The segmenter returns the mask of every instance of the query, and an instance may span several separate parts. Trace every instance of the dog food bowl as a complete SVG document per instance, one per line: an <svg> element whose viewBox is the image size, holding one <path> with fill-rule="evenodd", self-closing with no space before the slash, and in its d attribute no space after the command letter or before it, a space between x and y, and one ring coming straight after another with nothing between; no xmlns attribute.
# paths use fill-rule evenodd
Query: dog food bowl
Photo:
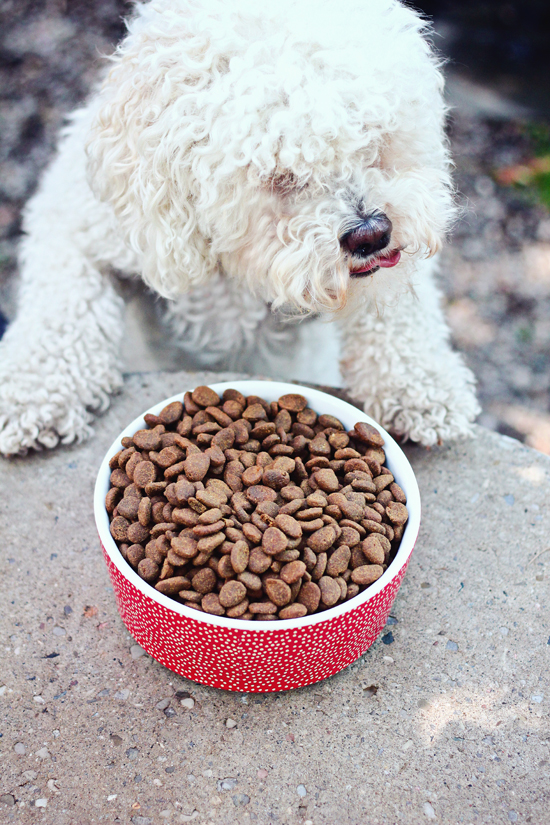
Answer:
<svg viewBox="0 0 550 825"><path fill-rule="evenodd" d="M165 596L144 581L124 559L110 534L108 515L104 504L110 477L109 459L119 450L122 436L131 436L145 425L143 416L136 418L116 439L108 451L99 469L94 496L95 517L101 543L122 620L136 641L156 660L178 674L202 684L234 691L263 692L287 690L311 684L338 672L360 657L374 643L384 626L406 570L418 533L420 521L420 500L417 482L407 458L392 437L359 409L323 392L292 384L252 380L213 384L211 388L221 395L226 388L234 387L246 395L258 395L272 402L287 393L300 393L307 398L309 407L318 412L337 416L349 430L360 420L378 427L385 441L386 463L406 495L409 518L396 557L379 579L355 597L319 613L296 619L258 622L221 617L193 610ZM146 412L157 414L169 403L183 398L181 393L157 404Z"/></svg>

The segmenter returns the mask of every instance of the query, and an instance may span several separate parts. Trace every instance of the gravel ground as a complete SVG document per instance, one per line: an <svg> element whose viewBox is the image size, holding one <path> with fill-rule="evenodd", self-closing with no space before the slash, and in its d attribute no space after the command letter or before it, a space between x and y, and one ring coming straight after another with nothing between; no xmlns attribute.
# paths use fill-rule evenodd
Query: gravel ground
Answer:
<svg viewBox="0 0 550 825"><path fill-rule="evenodd" d="M449 131L457 169L456 179L463 211L443 260L442 284L456 347L462 350L477 377L483 412L480 423L521 440L550 454L550 215L539 205L513 190L494 183L495 169L518 163L530 157L531 147L520 122L513 119L492 120L482 115L455 109ZM10 319L14 314L17 277L15 255L22 207L34 190L40 173L54 151L56 136L66 113L83 100L92 85L100 53L108 53L123 31L122 17L131 5L124 0L96 0L91 5L81 0L51 0L42 6L31 0L4 0L0 7L3 34L0 47L0 333L2 328L1 314Z"/></svg>

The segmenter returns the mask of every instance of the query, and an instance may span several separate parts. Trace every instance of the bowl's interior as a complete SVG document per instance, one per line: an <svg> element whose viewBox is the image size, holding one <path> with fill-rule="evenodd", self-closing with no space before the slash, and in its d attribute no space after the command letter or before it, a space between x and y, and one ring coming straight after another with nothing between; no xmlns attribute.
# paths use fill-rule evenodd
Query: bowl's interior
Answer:
<svg viewBox="0 0 550 825"><path fill-rule="evenodd" d="M96 523L102 544L114 565L135 587L149 597L178 614L217 626L257 631L301 627L328 620L351 610L370 599L384 588L397 574L406 563L413 549L419 529L421 508L419 491L414 473L407 458L396 442L380 425L359 409L331 395L302 386L274 381L244 380L209 385L219 394L229 387L237 389L245 395L258 395L272 402L287 393L300 393L308 399L308 406L317 412L334 415L350 430L359 420L371 424L379 430L385 441L386 463L407 497L408 521L396 556L382 576L360 594L329 609L298 619L256 622L215 616L189 608L160 593L142 579L124 559L110 533L108 514L105 507L105 497L109 488L110 473L109 460L119 451L121 439L145 427L144 417L146 413L158 414L169 402L183 399L183 391L154 405L133 421L119 434L105 455L98 473L94 495L94 507Z"/></svg>

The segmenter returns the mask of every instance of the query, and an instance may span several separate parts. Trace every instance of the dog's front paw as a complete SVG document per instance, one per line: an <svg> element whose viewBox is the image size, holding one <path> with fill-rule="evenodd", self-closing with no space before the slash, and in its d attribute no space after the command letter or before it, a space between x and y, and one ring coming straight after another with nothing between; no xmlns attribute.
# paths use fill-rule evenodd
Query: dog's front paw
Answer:
<svg viewBox="0 0 550 825"><path fill-rule="evenodd" d="M55 447L59 442L66 443L83 440L89 436L92 431L90 424L92 417L73 390L68 386L64 387L55 386L58 382L54 379L52 388L47 376L32 375L20 373L15 377L7 379L3 376L0 385L0 453L7 455L25 454L30 448L39 449Z"/></svg>
<svg viewBox="0 0 550 825"><path fill-rule="evenodd" d="M450 353L445 369L432 369L424 370L417 367L399 380L394 380L391 387L387 387L382 397L378 397L375 411L381 424L396 436L430 446L472 436L474 432L472 424L481 410L476 397L474 376L455 353Z"/></svg>

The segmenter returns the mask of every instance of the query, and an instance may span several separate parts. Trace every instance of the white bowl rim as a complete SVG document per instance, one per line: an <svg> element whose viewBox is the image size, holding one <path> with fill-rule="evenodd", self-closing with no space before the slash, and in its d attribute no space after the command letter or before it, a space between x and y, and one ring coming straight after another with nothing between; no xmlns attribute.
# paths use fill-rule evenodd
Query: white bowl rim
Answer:
<svg viewBox="0 0 550 825"><path fill-rule="evenodd" d="M419 530L421 513L420 493L414 472L405 454L388 432L363 411L337 397L309 387L277 381L248 379L209 384L220 396L226 388L234 388L246 395L257 395L272 401L287 393L298 393L307 397L309 407L339 417L349 430L360 420L376 427L384 438L387 463L396 481L406 493L409 518L396 556L380 578L358 595L333 607L302 618L260 622L216 616L187 607L166 596L144 581L123 557L110 533L108 513L105 507L105 497L109 487L110 474L109 461L121 448L121 439L145 427L144 414L157 414L169 403L182 400L185 390L155 404L135 419L120 433L107 451L98 471L94 492L94 515L101 542L113 564L125 578L146 596L179 615L222 628L255 632L295 630L332 620L352 611L378 594L404 567L413 551Z"/></svg>

